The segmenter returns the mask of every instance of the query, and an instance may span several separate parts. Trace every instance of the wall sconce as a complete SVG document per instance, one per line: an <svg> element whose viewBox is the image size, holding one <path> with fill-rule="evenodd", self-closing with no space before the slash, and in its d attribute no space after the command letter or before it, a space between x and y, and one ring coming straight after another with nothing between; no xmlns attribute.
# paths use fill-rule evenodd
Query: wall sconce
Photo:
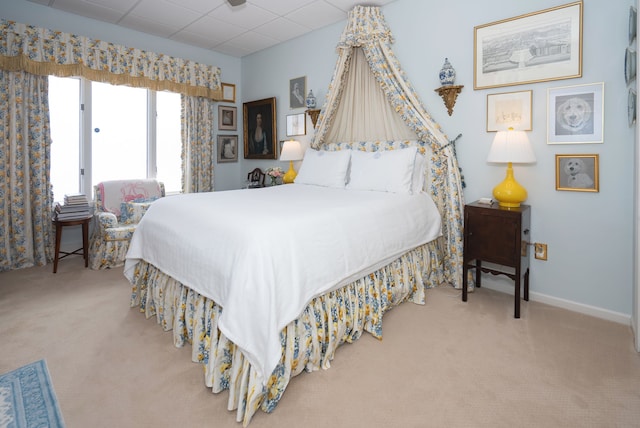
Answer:
<svg viewBox="0 0 640 428"><path fill-rule="evenodd" d="M451 116L458 95L463 87L463 85L454 85L456 74L455 70L451 65L446 57L444 64L439 73L439 77L442 86L434 90L442 97L448 112L449 116Z"/></svg>

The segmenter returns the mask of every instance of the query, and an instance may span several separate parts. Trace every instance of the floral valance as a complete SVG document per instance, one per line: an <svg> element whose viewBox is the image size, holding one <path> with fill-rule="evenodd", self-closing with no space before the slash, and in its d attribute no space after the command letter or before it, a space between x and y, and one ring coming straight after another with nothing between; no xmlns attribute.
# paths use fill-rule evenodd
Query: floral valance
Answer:
<svg viewBox="0 0 640 428"><path fill-rule="evenodd" d="M392 34L378 7L355 6L349 13L346 26L337 45L337 49L347 49L365 44L375 40L383 40L390 44L395 43Z"/></svg>
<svg viewBox="0 0 640 428"><path fill-rule="evenodd" d="M22 70L36 75L81 76L91 80L138 87L144 87L155 90L167 90L188 95L205 97L215 100L221 100L220 68L191 61L89 38L0 19L0 69L15 71Z"/></svg>

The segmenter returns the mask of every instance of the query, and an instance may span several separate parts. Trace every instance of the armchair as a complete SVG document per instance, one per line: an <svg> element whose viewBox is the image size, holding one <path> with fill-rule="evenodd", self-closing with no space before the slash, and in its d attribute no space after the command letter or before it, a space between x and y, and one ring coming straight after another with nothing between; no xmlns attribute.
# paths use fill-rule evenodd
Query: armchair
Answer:
<svg viewBox="0 0 640 428"><path fill-rule="evenodd" d="M94 186L95 220L90 243L89 256L90 269L103 269L123 265L129 246L130 240L137 225L146 211L154 200L165 196L164 184L154 179L147 179L143 180L118 180L101 182Z"/></svg>

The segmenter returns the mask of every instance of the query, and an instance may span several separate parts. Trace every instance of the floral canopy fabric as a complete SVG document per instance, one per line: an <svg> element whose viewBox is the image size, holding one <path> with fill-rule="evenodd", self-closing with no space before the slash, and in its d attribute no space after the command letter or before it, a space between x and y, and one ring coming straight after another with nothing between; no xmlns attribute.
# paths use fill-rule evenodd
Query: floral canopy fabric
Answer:
<svg viewBox="0 0 640 428"><path fill-rule="evenodd" d="M340 104L344 102L358 102L359 96L351 87L349 97L343 96L350 74L362 69L353 65L357 49L361 49L368 64L368 72L373 74L387 101L376 105L367 112L368 122L366 127L374 127L378 123L387 123L390 109L414 133L417 139L428 144L431 150L431 194L443 217L443 234L445 238L444 259L445 280L457 288L462 287L463 225L463 210L464 202L461 176L453 146L439 126L426 111L392 51L393 36L378 7L356 6L349 14L347 24L337 47L339 56L326 99L318 120L312 147L320 148L328 144L350 141L348 132L344 134L346 139L341 140L339 133L329 132L334 125L339 129L346 128L335 124L350 122L340 117ZM406 139L406 130L401 132L388 126L380 129L377 137L381 142ZM377 111L387 110L376 117ZM367 80L368 76L362 76L362 80ZM326 138L330 134L332 142ZM359 103L361 111L361 105L370 103ZM361 94L368 97L372 94Z"/></svg>

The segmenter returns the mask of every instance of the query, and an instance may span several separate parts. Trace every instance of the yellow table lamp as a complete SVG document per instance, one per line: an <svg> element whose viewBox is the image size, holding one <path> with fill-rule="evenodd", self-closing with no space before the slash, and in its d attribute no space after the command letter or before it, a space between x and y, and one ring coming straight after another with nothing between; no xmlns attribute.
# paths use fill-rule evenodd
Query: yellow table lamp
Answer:
<svg viewBox="0 0 640 428"><path fill-rule="evenodd" d="M490 163L507 163L507 171L505 180L496 186L493 190L493 196L498 202L500 206L508 208L516 208L527 199L527 190L515 180L512 165L514 163L534 163L536 159L525 131L515 131L512 127L506 131L498 131L493 141L487 160Z"/></svg>
<svg viewBox="0 0 640 428"><path fill-rule="evenodd" d="M280 156L280 161L289 161L289 169L283 177L283 183L288 184L293 183L297 175L297 173L293 166L293 161L295 161L303 159L303 152L299 142L294 140L284 141Z"/></svg>

